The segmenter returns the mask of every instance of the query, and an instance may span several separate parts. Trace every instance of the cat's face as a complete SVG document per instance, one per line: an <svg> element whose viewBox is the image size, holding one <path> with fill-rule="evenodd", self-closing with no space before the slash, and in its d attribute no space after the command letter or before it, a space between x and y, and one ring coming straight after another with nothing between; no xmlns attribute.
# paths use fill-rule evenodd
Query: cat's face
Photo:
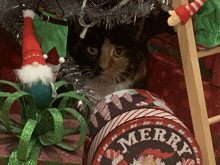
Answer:
<svg viewBox="0 0 220 165"><path fill-rule="evenodd" d="M111 81L115 83L123 82L125 80L134 76L135 73L138 69L138 65L140 62L140 51L138 48L138 42L128 35L121 32L115 29L107 31L95 30L90 29L85 39L81 40L77 44L74 49L74 58L77 64L79 65L83 75L89 78L93 78L97 76L102 76Z"/></svg>
<svg viewBox="0 0 220 165"><path fill-rule="evenodd" d="M99 67L101 67L103 72L101 74L112 80L115 82L119 82L123 81L123 74L129 66L131 62L128 53L130 53L129 50L122 46L118 45L112 44L108 38L105 38L104 42L101 48L101 52L99 60Z"/></svg>

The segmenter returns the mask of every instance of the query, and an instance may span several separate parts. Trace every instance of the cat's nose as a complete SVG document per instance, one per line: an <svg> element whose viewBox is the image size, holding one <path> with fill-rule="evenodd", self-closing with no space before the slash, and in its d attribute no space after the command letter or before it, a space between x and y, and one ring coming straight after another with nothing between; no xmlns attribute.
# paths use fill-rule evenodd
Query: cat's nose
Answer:
<svg viewBox="0 0 220 165"><path fill-rule="evenodd" d="M112 66L114 62L112 58L108 59L102 60L100 58L99 65L103 70L104 71L112 67Z"/></svg>
<svg viewBox="0 0 220 165"><path fill-rule="evenodd" d="M110 67L110 65L106 64L101 64L102 65L100 67L104 70L111 68Z"/></svg>

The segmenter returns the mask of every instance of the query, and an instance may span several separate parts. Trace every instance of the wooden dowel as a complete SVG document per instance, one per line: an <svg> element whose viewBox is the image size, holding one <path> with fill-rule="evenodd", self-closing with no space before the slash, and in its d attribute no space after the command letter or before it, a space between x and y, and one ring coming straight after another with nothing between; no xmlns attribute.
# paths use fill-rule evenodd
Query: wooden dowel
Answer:
<svg viewBox="0 0 220 165"><path fill-rule="evenodd" d="M220 53L220 47L214 47L216 48L211 48L206 50L200 51L198 53L198 58L199 58L211 55L218 53Z"/></svg>
<svg viewBox="0 0 220 165"><path fill-rule="evenodd" d="M216 124L214 123L220 122L220 115L219 115L209 118L209 124L211 125L212 124Z"/></svg>

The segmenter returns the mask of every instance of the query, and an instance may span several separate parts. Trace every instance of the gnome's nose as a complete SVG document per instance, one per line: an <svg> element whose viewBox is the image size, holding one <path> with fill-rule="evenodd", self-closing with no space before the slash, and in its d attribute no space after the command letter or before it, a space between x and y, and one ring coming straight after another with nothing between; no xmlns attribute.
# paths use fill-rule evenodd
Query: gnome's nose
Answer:
<svg viewBox="0 0 220 165"><path fill-rule="evenodd" d="M35 61L32 63L32 67L36 67L36 69L39 65L39 63Z"/></svg>

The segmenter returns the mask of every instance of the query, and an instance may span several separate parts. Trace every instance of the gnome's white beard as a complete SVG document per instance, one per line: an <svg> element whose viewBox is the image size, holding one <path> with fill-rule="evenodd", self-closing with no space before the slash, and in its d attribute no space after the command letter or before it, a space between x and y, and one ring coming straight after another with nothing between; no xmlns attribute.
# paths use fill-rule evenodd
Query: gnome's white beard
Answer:
<svg viewBox="0 0 220 165"><path fill-rule="evenodd" d="M24 84L28 85L29 87L33 84L39 82L40 80L43 84L48 85L53 81L53 75L52 70L49 66L40 64L38 67L32 67L32 65L28 65L24 66L20 69L15 70L15 72L17 75L21 83Z"/></svg>

